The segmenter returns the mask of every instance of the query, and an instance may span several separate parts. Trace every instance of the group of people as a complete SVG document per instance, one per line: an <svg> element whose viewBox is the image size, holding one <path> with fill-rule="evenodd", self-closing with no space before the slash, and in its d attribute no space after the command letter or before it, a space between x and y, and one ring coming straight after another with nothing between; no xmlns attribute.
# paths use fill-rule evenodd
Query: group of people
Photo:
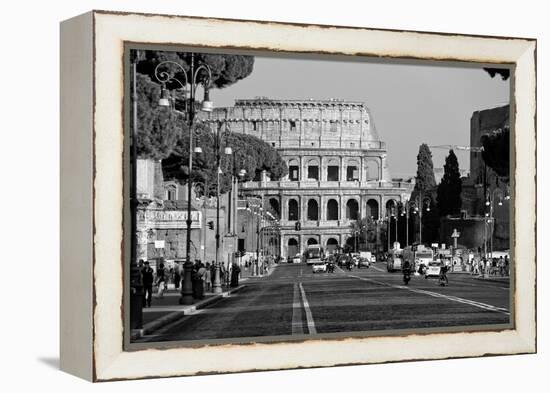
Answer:
<svg viewBox="0 0 550 393"><path fill-rule="evenodd" d="M176 290L183 286L183 281L184 277L182 265L176 263L174 267L167 269L163 263L159 263L155 271L147 261L140 260L138 265L141 277L141 281L143 288L143 307L151 307L153 292L153 287L157 287L157 298L163 298L169 283L173 283ZM200 260L196 260L193 266L191 277L193 298L200 300L205 298L205 293L213 290L216 271L215 262L203 264ZM239 266L234 264L230 267L228 272L223 263L219 265L220 284L234 287L238 286L240 270Z"/></svg>
<svg viewBox="0 0 550 393"><path fill-rule="evenodd" d="M501 256L498 258L487 259L486 257L474 258L472 265L472 274L477 275L493 275L508 276L510 267L509 260L508 256Z"/></svg>

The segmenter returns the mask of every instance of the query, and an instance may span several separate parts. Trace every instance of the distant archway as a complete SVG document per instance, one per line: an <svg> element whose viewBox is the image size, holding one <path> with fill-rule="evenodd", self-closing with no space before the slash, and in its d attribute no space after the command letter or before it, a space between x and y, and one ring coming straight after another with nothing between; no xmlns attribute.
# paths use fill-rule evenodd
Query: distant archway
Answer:
<svg viewBox="0 0 550 393"><path fill-rule="evenodd" d="M338 208L338 203L335 199L330 199L327 203L327 220L337 220L339 219Z"/></svg>
<svg viewBox="0 0 550 393"><path fill-rule="evenodd" d="M326 250L329 252L333 252L337 249L338 245L338 243L337 239L333 238L329 238L326 243Z"/></svg>
<svg viewBox="0 0 550 393"><path fill-rule="evenodd" d="M354 199L349 199L346 205L346 218L352 220L357 220L359 215L359 207L358 202Z"/></svg>
<svg viewBox="0 0 550 393"><path fill-rule="evenodd" d="M319 213L318 204L316 200L311 198L308 202L307 207L307 220L313 221L317 221L319 218Z"/></svg>
<svg viewBox="0 0 550 393"><path fill-rule="evenodd" d="M379 217L379 205L377 200L373 199L369 199L367 202L368 214L368 216L372 217L372 219L377 220Z"/></svg>
<svg viewBox="0 0 550 393"><path fill-rule="evenodd" d="M308 246L310 245L314 245L318 244L318 240L315 238L310 238L307 240L307 244Z"/></svg>
<svg viewBox="0 0 550 393"><path fill-rule="evenodd" d="M288 202L288 220L291 221L295 221L299 220L299 209L297 200L291 198Z"/></svg>
<svg viewBox="0 0 550 393"><path fill-rule="evenodd" d="M299 247L298 241L296 239L292 238L290 238L287 243L287 256L289 257L293 257L300 252Z"/></svg>

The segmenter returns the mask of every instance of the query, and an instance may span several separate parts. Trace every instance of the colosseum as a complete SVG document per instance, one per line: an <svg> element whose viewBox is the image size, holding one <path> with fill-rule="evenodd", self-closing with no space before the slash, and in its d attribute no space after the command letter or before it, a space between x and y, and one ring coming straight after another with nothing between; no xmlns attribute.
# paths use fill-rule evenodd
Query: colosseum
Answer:
<svg viewBox="0 0 550 393"><path fill-rule="evenodd" d="M279 100L260 97L253 99L238 99L233 107L218 108L206 116L206 121L223 121L229 123L232 131L254 135L275 147L288 165L289 173L285 178L272 182L265 174L261 178L241 185L241 192L245 197L260 197L264 205L279 216L281 228L279 246L282 257L292 256L303 251L310 244L320 244L328 250L344 244L353 237L352 220L371 216L374 220L385 219L395 204L409 198L414 184L392 179L388 167L386 145L381 141L369 110L363 102L336 100ZM256 249L252 240L247 238L249 231L239 231L240 245L246 241L246 250Z"/></svg>

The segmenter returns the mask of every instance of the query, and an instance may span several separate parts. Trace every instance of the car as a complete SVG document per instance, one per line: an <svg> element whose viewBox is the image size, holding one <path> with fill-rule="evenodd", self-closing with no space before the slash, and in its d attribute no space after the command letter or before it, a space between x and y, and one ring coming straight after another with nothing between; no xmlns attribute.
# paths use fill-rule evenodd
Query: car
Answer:
<svg viewBox="0 0 550 393"><path fill-rule="evenodd" d="M313 264L312 265L312 273L323 272L324 274L327 270L327 266L325 262L317 262Z"/></svg>
<svg viewBox="0 0 550 393"><path fill-rule="evenodd" d="M358 268L364 267L369 268L370 266L370 262L368 258L364 257L360 257L358 261Z"/></svg>
<svg viewBox="0 0 550 393"><path fill-rule="evenodd" d="M439 277L441 269L443 263L439 261L431 261L433 262L429 262L425 271L425 278L432 277Z"/></svg>
<svg viewBox="0 0 550 393"><path fill-rule="evenodd" d="M294 258L292 259L292 263L301 263L301 254L297 253L299 254L296 254Z"/></svg>

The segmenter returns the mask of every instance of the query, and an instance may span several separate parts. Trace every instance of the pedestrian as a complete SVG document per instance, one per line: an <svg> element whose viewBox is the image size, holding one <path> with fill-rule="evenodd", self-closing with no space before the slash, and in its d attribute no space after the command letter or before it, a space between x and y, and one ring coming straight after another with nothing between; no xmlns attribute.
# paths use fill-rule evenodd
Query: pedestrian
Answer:
<svg viewBox="0 0 550 393"><path fill-rule="evenodd" d="M480 266L481 272L482 274L487 275L488 273L487 269L487 265L486 258L484 257L482 257L480 262Z"/></svg>
<svg viewBox="0 0 550 393"><path fill-rule="evenodd" d="M158 287L158 291L157 294L158 298L163 298L163 295L166 288L167 273L164 267L164 263L160 263L158 268L157 271L157 278L156 282Z"/></svg>
<svg viewBox="0 0 550 393"><path fill-rule="evenodd" d="M239 279L240 269L237 264L233 264L232 266L231 275L231 281L230 286L233 287L237 287L239 284Z"/></svg>
<svg viewBox="0 0 550 393"><path fill-rule="evenodd" d="M206 269L205 276L205 291L207 292L211 292L212 286L212 270L210 265L211 264L207 262L205 268Z"/></svg>
<svg viewBox="0 0 550 393"><path fill-rule="evenodd" d="M197 298L199 299L203 299L204 297L204 282L205 278L206 270L204 266L201 262L199 262L196 276L197 278L197 284L196 282L197 288Z"/></svg>
<svg viewBox="0 0 550 393"><path fill-rule="evenodd" d="M144 294L145 294L144 298L145 302L144 307L151 307L152 295L152 290L154 279L154 270L150 267L149 262L145 262L144 267L142 271L142 277L144 289Z"/></svg>
<svg viewBox="0 0 550 393"><path fill-rule="evenodd" d="M224 265L222 264L221 263L219 268L220 272L220 283L224 283L225 271Z"/></svg>

